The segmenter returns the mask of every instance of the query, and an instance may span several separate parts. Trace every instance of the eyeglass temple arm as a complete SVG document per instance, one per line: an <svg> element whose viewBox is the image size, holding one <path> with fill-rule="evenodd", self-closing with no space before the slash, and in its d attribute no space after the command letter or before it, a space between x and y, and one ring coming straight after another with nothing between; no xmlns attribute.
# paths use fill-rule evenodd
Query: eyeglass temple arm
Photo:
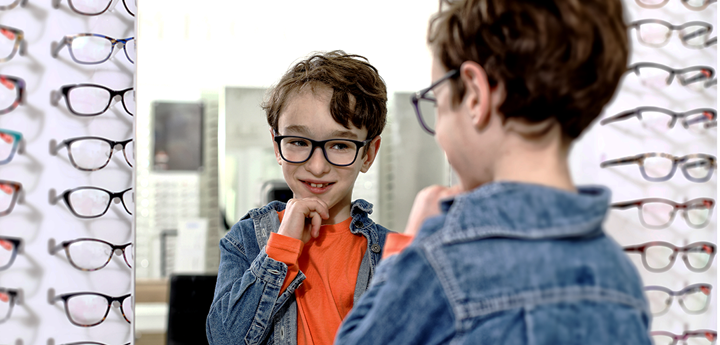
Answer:
<svg viewBox="0 0 720 345"><path fill-rule="evenodd" d="M630 246L626 247L623 247L623 251L628 252L638 252L642 253L644 250L644 246Z"/></svg>
<svg viewBox="0 0 720 345"><path fill-rule="evenodd" d="M47 292L47 302L51 305L53 305L58 301L62 300L62 295L56 295L55 290L54 288L49 288Z"/></svg>
<svg viewBox="0 0 720 345"><path fill-rule="evenodd" d="M716 114L708 112L709 111L704 111L702 116L697 116L695 119L691 120L684 120L683 123L686 128L690 125L702 122L706 122L715 121L716 115ZM712 118L705 115L706 113L714 115Z"/></svg>
<svg viewBox="0 0 720 345"><path fill-rule="evenodd" d="M630 201L628 202L624 202L614 203L610 205L610 207L620 209L626 209L630 207L641 206L642 202L640 201Z"/></svg>
<svg viewBox="0 0 720 345"><path fill-rule="evenodd" d="M50 155L55 156L56 156L59 150L66 146L66 142L64 141L57 143L55 139L51 139L49 143L49 151Z"/></svg>
<svg viewBox="0 0 720 345"><path fill-rule="evenodd" d="M66 36L59 42L53 41L51 45L51 55L53 58L57 58L59 51L65 46L69 44L69 40L67 36Z"/></svg>
<svg viewBox="0 0 720 345"><path fill-rule="evenodd" d="M678 75L678 79L682 85L686 85L705 79L711 79L714 75L714 71L708 68L702 68L699 72L699 73L688 79L685 79Z"/></svg>
<svg viewBox="0 0 720 345"><path fill-rule="evenodd" d="M631 110L624 112L604 119L599 123L602 125L618 121L623 120L631 116L639 117L639 113L635 110Z"/></svg>
<svg viewBox="0 0 720 345"><path fill-rule="evenodd" d="M707 30L709 29L704 27L699 29L687 34L688 35L681 36L682 41L686 41L701 35L710 32Z"/></svg>
<svg viewBox="0 0 720 345"><path fill-rule="evenodd" d="M52 0L52 6L54 9L58 9L59 8L62 1L63 0Z"/></svg>
<svg viewBox="0 0 720 345"><path fill-rule="evenodd" d="M603 168L606 167L616 165L621 165L630 164L634 163L638 161L638 156L633 156L635 157L628 157L611 160L606 161L602 162L600 166Z"/></svg>
<svg viewBox="0 0 720 345"><path fill-rule="evenodd" d="M53 188L54 189L50 189L48 193L48 201L50 205L56 205L59 200L63 198L64 192L58 195L55 189Z"/></svg>
<svg viewBox="0 0 720 345"><path fill-rule="evenodd" d="M51 105L56 106L60 103L59 102L63 95L62 92L62 90L52 90L50 96L50 101Z"/></svg>
<svg viewBox="0 0 720 345"><path fill-rule="evenodd" d="M16 289L0 289L0 292L4 292L11 296L14 300L15 301L13 301L15 305L22 305L23 299L23 290L22 288L18 288Z"/></svg>
<svg viewBox="0 0 720 345"><path fill-rule="evenodd" d="M62 250L64 247L64 243L62 242L58 244L56 244L56 242L54 238L50 238L48 241L48 251L50 255L54 255L58 252Z"/></svg>
<svg viewBox="0 0 720 345"><path fill-rule="evenodd" d="M717 44L717 36L714 37L710 39L705 42L704 47L709 47L709 46Z"/></svg>

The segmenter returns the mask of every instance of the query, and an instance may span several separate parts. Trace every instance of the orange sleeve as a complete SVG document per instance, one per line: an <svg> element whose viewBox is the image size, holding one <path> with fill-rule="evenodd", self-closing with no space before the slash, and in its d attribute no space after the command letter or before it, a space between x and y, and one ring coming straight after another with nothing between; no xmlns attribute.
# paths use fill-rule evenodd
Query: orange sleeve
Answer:
<svg viewBox="0 0 720 345"><path fill-rule="evenodd" d="M294 238L275 233L271 233L270 237L267 244L266 252L269 257L277 261L285 263L288 269L287 273L280 291L282 294L297 275L299 271L298 259L302 251L304 245L302 241Z"/></svg>
<svg viewBox="0 0 720 345"><path fill-rule="evenodd" d="M389 233L386 238L386 241L382 257L384 259L392 255L400 253L405 248L410 245L410 244L414 238L414 236L402 234L403 233Z"/></svg>

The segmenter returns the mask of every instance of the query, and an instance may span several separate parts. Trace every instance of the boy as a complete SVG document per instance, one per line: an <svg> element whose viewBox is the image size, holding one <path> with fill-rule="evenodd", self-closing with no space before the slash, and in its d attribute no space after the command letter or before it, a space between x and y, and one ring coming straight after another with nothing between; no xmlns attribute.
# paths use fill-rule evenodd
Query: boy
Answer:
<svg viewBox="0 0 720 345"><path fill-rule="evenodd" d="M275 201L261 208L252 210L240 220L220 242L221 258L214 298L206 323L209 344L331 344L341 321L361 294L366 290L380 255L388 230L374 223L369 217L373 206L361 199L352 202L352 189L358 174L369 170L377 155L386 118L386 86L376 70L364 57L335 51L314 55L292 67L271 91L263 107L266 112L277 161L294 196L287 204Z"/></svg>
<svg viewBox="0 0 720 345"><path fill-rule="evenodd" d="M610 199L609 189L599 186L574 187L566 160L571 143L596 118L613 95L627 65L628 45L621 0L469 0L454 2L431 21L428 40L434 55L431 87L416 94L417 101L429 100L437 105L434 124L416 107L421 124L434 134L460 180L457 188L431 187L421 192L415 201L405 233L417 234L410 245L380 264L370 288L346 318L336 336L336 344L651 344L648 331L650 316L638 273L620 247L603 233L602 224ZM389 235L386 253L398 234Z"/></svg>

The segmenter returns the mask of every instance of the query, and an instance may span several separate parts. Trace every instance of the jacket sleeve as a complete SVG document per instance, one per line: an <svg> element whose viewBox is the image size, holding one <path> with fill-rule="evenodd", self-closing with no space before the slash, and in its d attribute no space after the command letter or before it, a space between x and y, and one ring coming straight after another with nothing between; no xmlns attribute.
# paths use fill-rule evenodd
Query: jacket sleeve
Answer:
<svg viewBox="0 0 720 345"><path fill-rule="evenodd" d="M437 275L417 247L412 246L407 248L401 253L384 260L378 265L370 287L346 317L336 335L335 344L445 344L454 336L454 315Z"/></svg>
<svg viewBox="0 0 720 345"><path fill-rule="evenodd" d="M260 344L272 329L273 316L290 296L305 277L301 272L281 295L280 290L287 273L287 265L268 257L263 247L254 258L248 258L248 250L244 247L239 227L237 223L220 242L220 260L217 283L213 300L206 322L206 332L209 344L214 345L239 344Z"/></svg>

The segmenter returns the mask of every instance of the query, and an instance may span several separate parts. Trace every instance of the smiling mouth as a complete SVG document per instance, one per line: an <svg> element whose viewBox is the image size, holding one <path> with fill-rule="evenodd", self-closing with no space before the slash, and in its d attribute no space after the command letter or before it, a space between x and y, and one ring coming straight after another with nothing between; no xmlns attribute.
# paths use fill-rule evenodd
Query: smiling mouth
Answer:
<svg viewBox="0 0 720 345"><path fill-rule="evenodd" d="M313 188L324 188L329 186L330 185L335 184L333 183L327 183L319 184L311 183L306 181L302 181L301 179L301 183L302 182Z"/></svg>

